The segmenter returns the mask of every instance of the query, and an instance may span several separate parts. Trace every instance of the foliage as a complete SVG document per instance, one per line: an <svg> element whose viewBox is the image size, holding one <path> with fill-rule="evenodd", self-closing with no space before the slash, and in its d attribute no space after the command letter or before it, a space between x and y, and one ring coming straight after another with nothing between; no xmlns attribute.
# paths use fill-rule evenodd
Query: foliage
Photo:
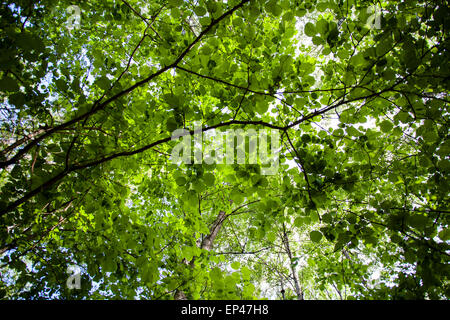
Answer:
<svg viewBox="0 0 450 320"><path fill-rule="evenodd" d="M442 299L450 298L449 273L449 104L450 76L449 7L447 1L281 0L157 0L151 1L127 0L77 1L81 16L77 26L71 1L1 1L0 40L1 149L0 158L0 295L7 299L173 299L177 292L191 299ZM194 121L201 122L203 132L233 129L275 129L281 135L280 167L276 175L262 175L263 164L172 164L168 156L177 142L170 139L173 130L183 127L193 131ZM82 268L81 289L67 289L67 266L76 264ZM379 28L368 24L374 4L382 8ZM213 243L210 251L204 244L207 238ZM219 221L219 211L227 215Z"/></svg>

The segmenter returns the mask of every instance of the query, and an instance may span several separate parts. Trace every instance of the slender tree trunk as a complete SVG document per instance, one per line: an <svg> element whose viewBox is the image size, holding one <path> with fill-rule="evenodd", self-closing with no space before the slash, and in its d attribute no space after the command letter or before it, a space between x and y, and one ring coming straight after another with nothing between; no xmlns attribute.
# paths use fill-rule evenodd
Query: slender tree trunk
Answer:
<svg viewBox="0 0 450 320"><path fill-rule="evenodd" d="M285 248L289 258L290 266L294 283L294 288L297 295L297 299L300 300L304 300L303 292L302 291L300 287L298 276L295 265L294 264L292 253L290 249L289 240L284 223L283 224L283 240Z"/></svg>
<svg viewBox="0 0 450 320"><path fill-rule="evenodd" d="M174 300L188 300L186 296L183 291L180 291L177 289L174 295Z"/></svg>
<svg viewBox="0 0 450 320"><path fill-rule="evenodd" d="M206 236L202 241L200 245L200 248L205 249L209 251L213 248L214 241L216 238L221 228L223 223L227 217L226 213L224 211L220 211L216 219L211 227L209 235ZM175 300L187 300L187 298L184 292L180 290L176 290L174 297ZM184 262L192 267L193 267L195 263L195 257L189 262Z"/></svg>
<svg viewBox="0 0 450 320"><path fill-rule="evenodd" d="M204 238L201 244L201 248L209 251L212 249L214 241L218 234L224 221L227 217L225 212L224 211L220 211L210 230L210 234Z"/></svg>

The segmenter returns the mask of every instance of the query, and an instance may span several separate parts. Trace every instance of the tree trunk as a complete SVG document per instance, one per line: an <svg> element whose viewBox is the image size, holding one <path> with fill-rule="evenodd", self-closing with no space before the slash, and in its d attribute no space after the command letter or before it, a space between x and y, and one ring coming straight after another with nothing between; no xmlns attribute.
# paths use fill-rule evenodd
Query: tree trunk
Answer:
<svg viewBox="0 0 450 320"><path fill-rule="evenodd" d="M174 295L174 299L177 300L187 300L187 298L183 291L176 290L176 291Z"/></svg>
<svg viewBox="0 0 450 320"><path fill-rule="evenodd" d="M287 254L288 254L290 265L291 270L294 283L295 291L297 295L297 299L300 300L304 300L303 293L300 287L298 276L297 271L296 273L296 268L293 262L293 257L290 248L289 241L285 227L284 222L283 224L283 240Z"/></svg>
<svg viewBox="0 0 450 320"><path fill-rule="evenodd" d="M219 214L211 227L209 235L206 236L202 241L200 245L200 248L205 249L209 251L213 248L214 241L218 234L221 228L223 223L227 217L226 213L224 211L220 211ZM179 290L176 290L174 297L175 300L187 300L187 298L184 292ZM188 264L192 267L194 266L195 262L195 256Z"/></svg>

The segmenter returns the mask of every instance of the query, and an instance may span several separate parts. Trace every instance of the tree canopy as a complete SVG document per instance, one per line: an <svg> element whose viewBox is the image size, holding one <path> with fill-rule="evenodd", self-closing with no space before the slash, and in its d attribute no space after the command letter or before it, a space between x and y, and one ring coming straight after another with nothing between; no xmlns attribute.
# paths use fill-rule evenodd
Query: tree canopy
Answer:
<svg viewBox="0 0 450 320"><path fill-rule="evenodd" d="M449 199L450 147L449 132L450 48L449 33L450 15L448 1L290 0L115 0L87 1L19 0L0 2L0 24L0 296L4 299L444 299L450 298L449 273ZM170 156L179 140L171 138L175 129L185 129L188 137L194 136L196 124L205 135L212 132L214 142L204 140L196 149L217 148L216 136L229 130L278 132L280 146L275 152L279 165L273 174L264 173L264 161L225 164L194 161L175 163ZM77 266L81 272L80 287L69 287L69 266ZM240 147L249 149L250 141L243 140ZM276 143L272 135L267 148Z"/></svg>

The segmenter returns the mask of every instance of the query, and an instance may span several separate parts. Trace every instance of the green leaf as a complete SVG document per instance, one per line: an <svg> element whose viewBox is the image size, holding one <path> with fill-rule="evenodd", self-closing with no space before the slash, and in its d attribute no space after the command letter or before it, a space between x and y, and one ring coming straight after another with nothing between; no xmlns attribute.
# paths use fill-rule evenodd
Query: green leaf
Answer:
<svg viewBox="0 0 450 320"><path fill-rule="evenodd" d="M382 73L382 77L386 80L391 81L389 80L394 80L396 79L396 75L394 71L390 70L387 70Z"/></svg>
<svg viewBox="0 0 450 320"><path fill-rule="evenodd" d="M325 213L327 214L322 215L322 221L325 223L331 223L332 221L332 217L330 213Z"/></svg>
<svg viewBox="0 0 450 320"><path fill-rule="evenodd" d="M207 11L204 7L198 6L194 8L194 12L195 12L197 16L204 16L207 12Z"/></svg>
<svg viewBox="0 0 450 320"><path fill-rule="evenodd" d="M316 5L318 6L316 7L319 12L324 12L328 7L329 9L329 3L325 2L320 2Z"/></svg>
<svg viewBox="0 0 450 320"><path fill-rule="evenodd" d="M324 35L327 33L328 29L328 21L324 19L321 19L317 21L316 26L317 31L321 34Z"/></svg>
<svg viewBox="0 0 450 320"><path fill-rule="evenodd" d="M305 220L301 217L297 217L294 221L294 225L297 227L301 227L303 225L304 221Z"/></svg>
<svg viewBox="0 0 450 320"><path fill-rule="evenodd" d="M438 235L439 235L439 238L444 241L449 241L450 239L450 229L448 228L441 230Z"/></svg>
<svg viewBox="0 0 450 320"><path fill-rule="evenodd" d="M320 241L322 238L322 233L319 231L312 231L309 233L310 239L311 241L316 243L320 242Z"/></svg>
<svg viewBox="0 0 450 320"><path fill-rule="evenodd" d="M256 105L256 110L258 114L263 115L268 111L269 103L264 100L262 101L258 101Z"/></svg>
<svg viewBox="0 0 450 320"><path fill-rule="evenodd" d="M205 17L207 16L200 18L199 21L202 26L202 27L206 27L210 25L211 23L211 18L209 17Z"/></svg>
<svg viewBox="0 0 450 320"><path fill-rule="evenodd" d="M268 233L267 236L267 240L272 243L275 242L276 238L276 235L275 234L271 232L272 233Z"/></svg>
<svg viewBox="0 0 450 320"><path fill-rule="evenodd" d="M110 80L105 76L101 76L103 77L98 78L95 82L99 87L100 88L104 90L108 90L110 88L111 84ZM66 85L67 87L67 84Z"/></svg>
<svg viewBox="0 0 450 320"><path fill-rule="evenodd" d="M403 123L407 123L411 121L412 119L412 118L409 114L408 112L400 112L395 116Z"/></svg>
<svg viewBox="0 0 450 320"><path fill-rule="evenodd" d="M7 92L15 92L19 90L19 86L15 80L13 78L9 77L2 77L4 78L0 79L0 91Z"/></svg>
<svg viewBox="0 0 450 320"><path fill-rule="evenodd" d="M192 260L194 255L193 251L191 247L185 246L187 247L183 247L182 251L182 255L187 261L191 261Z"/></svg>
<svg viewBox="0 0 450 320"><path fill-rule="evenodd" d="M308 134L303 134L301 137L301 141L305 144L309 143L311 140L311 136Z"/></svg>
<svg viewBox="0 0 450 320"><path fill-rule="evenodd" d="M281 8L276 0L270 0L266 5L265 7L267 11L271 13L275 16L277 17L281 15L282 11L282 8Z"/></svg>
<svg viewBox="0 0 450 320"><path fill-rule="evenodd" d="M313 36L312 40L313 44L317 46L325 44L325 42L322 37L318 36Z"/></svg>
<svg viewBox="0 0 450 320"><path fill-rule="evenodd" d="M359 52L350 59L350 63L355 67L359 67L365 65L366 63L366 59L365 61L363 53Z"/></svg>
<svg viewBox="0 0 450 320"><path fill-rule="evenodd" d="M175 181L176 181L177 185L182 186L184 186L187 182L186 178L184 177L177 177Z"/></svg>
<svg viewBox="0 0 450 320"><path fill-rule="evenodd" d="M68 89L68 85L65 79L61 78L56 80L55 79L55 84L58 90L62 92L64 92Z"/></svg>
<svg viewBox="0 0 450 320"><path fill-rule="evenodd" d="M157 267L154 263L148 262L144 265L144 266L142 274L142 281L147 284L152 285L157 280L158 276L157 271L158 273L158 269Z"/></svg>
<svg viewBox="0 0 450 320"><path fill-rule="evenodd" d="M22 92L18 92L14 94L12 94L9 98L9 102L17 107L21 107L22 106L28 101L26 101L26 97ZM15 91L19 90L18 89L17 87L16 90L12 90Z"/></svg>
<svg viewBox="0 0 450 320"><path fill-rule="evenodd" d="M361 133L356 129L352 126L346 128L347 134L349 134L351 136L357 137L361 135Z"/></svg>
<svg viewBox="0 0 450 320"><path fill-rule="evenodd" d="M243 202L244 198L243 193L237 189L235 189L231 192L230 197L236 204L239 204Z"/></svg>
<svg viewBox="0 0 450 320"><path fill-rule="evenodd" d="M243 266L241 269L242 276L244 280L250 280L252 273L248 267L247 266Z"/></svg>
<svg viewBox="0 0 450 320"><path fill-rule="evenodd" d="M304 31L307 36L312 37L317 33L316 29L314 24L310 22L309 22L305 24Z"/></svg>
<svg viewBox="0 0 450 320"><path fill-rule="evenodd" d="M203 178L203 181L204 179L206 185L211 187L212 186L215 184L215 176L211 173L205 173L202 178Z"/></svg>
<svg viewBox="0 0 450 320"><path fill-rule="evenodd" d="M282 18L283 21L291 21L295 20L295 17L294 12L290 11L289 11L285 13Z"/></svg>
<svg viewBox="0 0 450 320"><path fill-rule="evenodd" d="M168 3L170 7L177 7L181 6L184 2L183 0L168 0Z"/></svg>
<svg viewBox="0 0 450 320"><path fill-rule="evenodd" d="M167 121L166 125L167 131L172 132L176 130L177 128L178 130L178 124L175 118L169 118Z"/></svg>
<svg viewBox="0 0 450 320"><path fill-rule="evenodd" d="M438 168L441 172L450 173L450 160L444 159L437 162L437 166Z"/></svg>
<svg viewBox="0 0 450 320"><path fill-rule="evenodd" d="M407 222L408 220L408 224L415 228L419 228L422 229L425 227L428 220L426 216L417 214L412 214L414 215L409 216Z"/></svg>
<svg viewBox="0 0 450 320"><path fill-rule="evenodd" d="M203 192L206 188L206 186L203 182L203 181L199 179L199 180L194 181L192 184L193 189L198 193L199 193Z"/></svg>
<svg viewBox="0 0 450 320"><path fill-rule="evenodd" d="M30 33L31 32L24 32L18 37L17 42L18 46L19 46L27 51L29 51L33 50L39 52L43 51L45 46L44 45L42 41L39 37L38 35Z"/></svg>
<svg viewBox="0 0 450 320"><path fill-rule="evenodd" d="M381 131L387 133L391 131L393 127L393 126L392 122L388 120L384 120L380 123L380 127Z"/></svg>

